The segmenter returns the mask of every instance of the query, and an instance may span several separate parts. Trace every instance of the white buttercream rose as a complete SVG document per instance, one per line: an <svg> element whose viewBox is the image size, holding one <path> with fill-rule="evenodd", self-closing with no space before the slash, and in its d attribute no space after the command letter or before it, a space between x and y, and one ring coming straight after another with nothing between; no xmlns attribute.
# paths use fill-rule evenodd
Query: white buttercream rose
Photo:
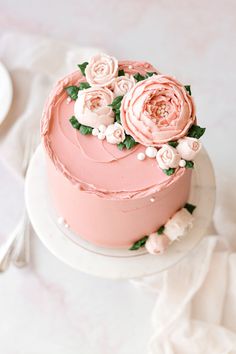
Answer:
<svg viewBox="0 0 236 354"><path fill-rule="evenodd" d="M156 156L157 162L160 168L163 169L175 168L178 167L179 163L179 162L181 158L177 150L169 145L168 144L164 144L161 149L157 152Z"/></svg>
<svg viewBox="0 0 236 354"><path fill-rule="evenodd" d="M169 238L164 234L159 235L156 233L152 233L148 238L145 244L145 247L149 253L154 255L159 254L163 254L170 242Z"/></svg>
<svg viewBox="0 0 236 354"><path fill-rule="evenodd" d="M89 63L86 67L85 72L86 79L91 86L97 85L98 86L106 86L110 85L115 77L117 77L118 73L118 60L113 57L109 56L105 54L97 54L90 59Z"/></svg>
<svg viewBox="0 0 236 354"><path fill-rule="evenodd" d="M116 123L113 124L108 126L105 133L107 142L111 144L118 144L124 141L125 139L125 133L123 128L122 125L116 122Z"/></svg>
<svg viewBox="0 0 236 354"><path fill-rule="evenodd" d="M179 140L178 143L177 150L181 156L182 159L189 161L193 160L200 150L202 146L200 141L198 139L189 137L185 137L185 138Z"/></svg>
<svg viewBox="0 0 236 354"><path fill-rule="evenodd" d="M194 218L193 217L185 208L183 208L177 212L165 225L165 227L164 231L166 235L171 241L176 241L174 240L178 239L184 235L192 226Z"/></svg>
<svg viewBox="0 0 236 354"><path fill-rule="evenodd" d="M128 92L129 92L132 87L136 84L134 77L131 75L127 75L123 76L120 76L114 79L111 86L113 90L115 97L119 96L123 96Z"/></svg>
<svg viewBox="0 0 236 354"><path fill-rule="evenodd" d="M106 88L95 87L79 91L77 99L74 106L74 113L77 119L81 124L95 128L97 128L101 125L108 126L114 122L114 113L108 105L112 103L114 96L112 92Z"/></svg>

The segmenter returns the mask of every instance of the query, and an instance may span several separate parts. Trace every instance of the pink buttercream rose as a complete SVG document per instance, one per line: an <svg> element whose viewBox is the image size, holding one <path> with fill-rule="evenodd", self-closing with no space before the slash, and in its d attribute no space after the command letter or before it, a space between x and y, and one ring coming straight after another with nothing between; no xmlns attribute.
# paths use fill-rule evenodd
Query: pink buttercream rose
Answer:
<svg viewBox="0 0 236 354"><path fill-rule="evenodd" d="M181 156L181 158L186 160L189 161L193 160L198 153L201 149L201 143L198 139L189 137L187 137L180 139L178 142L177 150Z"/></svg>
<svg viewBox="0 0 236 354"><path fill-rule="evenodd" d="M178 167L179 163L181 158L177 150L169 145L168 144L164 144L158 152L157 151L156 158L157 162L160 168L163 169L175 168Z"/></svg>
<svg viewBox="0 0 236 354"><path fill-rule="evenodd" d="M108 126L105 133L106 139L108 143L113 144L118 144L124 141L125 139L125 133L123 127L117 122L113 124Z"/></svg>
<svg viewBox="0 0 236 354"><path fill-rule="evenodd" d="M121 120L126 132L134 138L138 142L146 146L159 146L169 141L176 140L186 135L189 129L195 121L195 107L192 98L187 92L184 86L173 78L163 75L153 75L153 76L137 83L127 94L122 101L121 108Z"/></svg>
<svg viewBox="0 0 236 354"><path fill-rule="evenodd" d="M126 75L124 76L120 76L114 79L111 86L113 90L115 97L119 96L123 96L128 93L127 92L131 90L131 89L135 84L136 83L134 77L131 75Z"/></svg>
<svg viewBox="0 0 236 354"><path fill-rule="evenodd" d="M164 231L167 236L171 241L176 241L174 240L178 239L186 234L186 233L192 226L194 218L193 217L185 208L182 208L182 209L175 213L173 217L165 224L165 229Z"/></svg>
<svg viewBox="0 0 236 354"><path fill-rule="evenodd" d="M159 235L156 233L152 233L148 238L145 244L145 247L149 253L154 255L159 254L163 254L169 245L170 241L166 235L164 234Z"/></svg>
<svg viewBox="0 0 236 354"><path fill-rule="evenodd" d="M85 72L86 79L91 86L97 85L98 86L109 86L112 82L115 77L117 77L118 73L118 60L113 57L109 56L105 54L97 54L90 59L89 63L86 67Z"/></svg>
<svg viewBox="0 0 236 354"><path fill-rule="evenodd" d="M109 89L105 88L95 87L79 91L77 99L74 106L74 113L77 119L81 124L95 128L97 128L101 125L108 126L114 122L114 114L111 107L107 105L111 104L114 98L113 93Z"/></svg>

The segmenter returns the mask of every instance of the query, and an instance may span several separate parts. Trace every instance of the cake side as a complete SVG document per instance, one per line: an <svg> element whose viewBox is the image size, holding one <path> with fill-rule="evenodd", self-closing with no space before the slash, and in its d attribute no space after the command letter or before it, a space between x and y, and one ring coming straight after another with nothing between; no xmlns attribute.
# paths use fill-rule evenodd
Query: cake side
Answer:
<svg viewBox="0 0 236 354"><path fill-rule="evenodd" d="M120 200L101 197L96 194L82 191L75 185L70 182L60 171L56 169L51 159L47 156L47 169L49 193L55 207L58 216L62 216L73 232L88 241L99 246L119 248L130 248L134 243L145 235L150 234L159 229L175 212L183 207L188 199L191 181L191 171L189 170L179 178L176 182L161 190L141 198L121 199Z"/></svg>

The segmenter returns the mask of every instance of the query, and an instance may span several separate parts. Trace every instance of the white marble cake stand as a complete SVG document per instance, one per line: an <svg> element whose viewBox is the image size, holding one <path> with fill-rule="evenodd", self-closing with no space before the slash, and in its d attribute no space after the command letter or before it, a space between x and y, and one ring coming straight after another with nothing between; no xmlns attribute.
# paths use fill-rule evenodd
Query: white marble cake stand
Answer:
<svg viewBox="0 0 236 354"><path fill-rule="evenodd" d="M137 251L133 251L118 249L113 249L98 247L91 244L74 234L65 226L59 225L57 221L58 217L55 213L48 197L46 181L46 175L43 149L39 145L31 161L26 178L25 194L26 204L29 216L34 229L38 236L47 248L57 257L64 262L76 269L97 276L116 279L123 278L130 278L149 275L165 270L178 262L196 246L204 235L212 217L215 200L215 183L213 169L206 151L202 150L195 162L196 167L193 174L190 202L196 205L194 226L190 232L179 242L174 242L163 256L153 256L149 254L143 249Z"/></svg>

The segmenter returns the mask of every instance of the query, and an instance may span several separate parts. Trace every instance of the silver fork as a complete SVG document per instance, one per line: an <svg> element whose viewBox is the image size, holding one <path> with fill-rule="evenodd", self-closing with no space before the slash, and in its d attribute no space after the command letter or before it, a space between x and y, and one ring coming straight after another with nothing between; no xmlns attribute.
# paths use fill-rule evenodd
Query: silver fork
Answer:
<svg viewBox="0 0 236 354"><path fill-rule="evenodd" d="M0 251L0 272L4 271L8 268L11 261L18 267L23 267L29 263L30 255L30 240L31 226L29 218L26 210L24 207L24 212L21 219L5 243L1 246ZM39 142L39 135L35 133L27 135L24 153L22 164L23 173L25 177L31 159Z"/></svg>

